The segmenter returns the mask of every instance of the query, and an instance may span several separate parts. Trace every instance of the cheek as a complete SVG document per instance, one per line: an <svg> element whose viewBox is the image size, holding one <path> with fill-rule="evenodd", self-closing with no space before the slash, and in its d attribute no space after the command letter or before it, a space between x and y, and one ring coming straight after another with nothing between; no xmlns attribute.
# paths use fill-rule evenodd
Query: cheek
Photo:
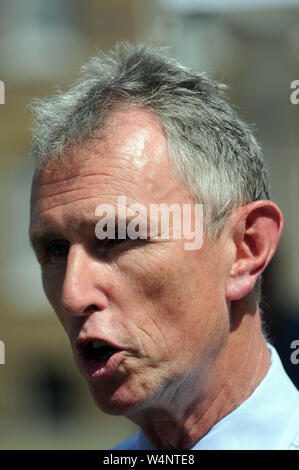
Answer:
<svg viewBox="0 0 299 470"><path fill-rule="evenodd" d="M46 269L42 269L42 280L43 286L45 293L51 304L55 303L57 305L58 301L61 297L61 293L64 280L64 270L60 269L50 269L44 268Z"/></svg>
<svg viewBox="0 0 299 470"><path fill-rule="evenodd" d="M186 317L197 311L205 314L219 306L219 301L223 296L223 291L220 275L217 271L217 267L212 264L201 263L183 256L176 258L172 256L165 259L156 259L152 265L148 262L144 263L142 268L138 269L138 265L126 272L126 279L130 279L130 284L135 286L139 298L142 297L144 301L163 309L165 315L161 318L168 320L181 322Z"/></svg>
<svg viewBox="0 0 299 470"><path fill-rule="evenodd" d="M173 251L169 257L144 258L144 262L133 262L120 267L125 286L123 292L131 292L130 298L124 299L128 312L134 312L130 319L143 328L147 328L147 333L157 335L161 342L161 334L164 338L164 344L171 345L178 342L185 343L193 327L191 323L194 319L194 311L198 310L198 301L200 297L200 287L190 265L184 264L184 258L175 258Z"/></svg>
<svg viewBox="0 0 299 470"><path fill-rule="evenodd" d="M206 260L182 254L175 262L174 258L161 260L145 272L139 271L136 275L139 300L141 295L143 305L148 309L148 314L155 323L159 331L160 339L162 335L170 354L176 354L179 349L187 354L191 353L195 348L208 347L208 344L218 341L217 330L220 336L230 327L225 315L225 285L217 263L211 262L207 263Z"/></svg>
<svg viewBox="0 0 299 470"><path fill-rule="evenodd" d="M177 286L174 264L173 260L166 260L160 256L145 256L143 253L141 256L126 260L126 263L120 264L119 269L124 287L123 290L124 293L131 293L127 301L135 303L135 308L139 305L139 310L145 310L148 314L164 307L164 310L167 310L167 304L170 300L170 296L173 296ZM165 318L165 311L162 317L162 313L155 319L159 322Z"/></svg>
<svg viewBox="0 0 299 470"><path fill-rule="evenodd" d="M64 279L64 270L60 269L54 270L42 270L42 282L44 291L51 305L59 319L66 331L68 330L64 316L60 314L61 310L61 296Z"/></svg>

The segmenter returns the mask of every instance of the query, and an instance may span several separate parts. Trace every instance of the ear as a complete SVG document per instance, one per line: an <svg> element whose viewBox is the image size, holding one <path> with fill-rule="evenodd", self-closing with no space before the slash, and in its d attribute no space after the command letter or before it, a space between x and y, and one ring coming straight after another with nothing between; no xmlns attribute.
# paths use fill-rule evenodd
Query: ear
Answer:
<svg viewBox="0 0 299 470"><path fill-rule="evenodd" d="M233 258L226 288L226 299L229 301L239 300L246 296L254 287L256 281L270 261L276 250L283 228L283 216L280 210L272 201L264 200L259 200L242 207L237 208L230 217L228 222L229 226L229 236L232 247Z"/></svg>

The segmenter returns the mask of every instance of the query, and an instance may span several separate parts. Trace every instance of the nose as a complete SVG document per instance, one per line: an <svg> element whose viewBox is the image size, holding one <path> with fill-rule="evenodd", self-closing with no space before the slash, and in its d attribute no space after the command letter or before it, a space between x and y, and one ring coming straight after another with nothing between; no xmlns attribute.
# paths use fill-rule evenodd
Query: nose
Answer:
<svg viewBox="0 0 299 470"><path fill-rule="evenodd" d="M99 263L91 257L82 245L77 244L70 247L61 296L61 305L64 312L73 316L82 316L89 315L95 311L103 311L107 306L107 298L103 288L105 280L105 266L99 267Z"/></svg>

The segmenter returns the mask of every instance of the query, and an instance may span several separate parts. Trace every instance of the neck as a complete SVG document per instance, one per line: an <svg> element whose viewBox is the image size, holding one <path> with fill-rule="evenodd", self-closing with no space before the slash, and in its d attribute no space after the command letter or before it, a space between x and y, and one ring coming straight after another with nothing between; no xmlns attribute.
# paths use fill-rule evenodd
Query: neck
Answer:
<svg viewBox="0 0 299 470"><path fill-rule="evenodd" d="M175 396L172 396L167 405L150 407L135 414L129 418L140 426L152 444L159 449L188 449L198 441L216 423L235 409L250 396L266 374L270 364L270 352L267 347L266 341L262 334L260 317L257 306L253 314L252 306L244 313L244 302L248 304L248 298L238 303L232 307L232 325L227 341L211 365L189 384L193 390L199 390L194 400L194 393L189 394L184 386L178 387Z"/></svg>

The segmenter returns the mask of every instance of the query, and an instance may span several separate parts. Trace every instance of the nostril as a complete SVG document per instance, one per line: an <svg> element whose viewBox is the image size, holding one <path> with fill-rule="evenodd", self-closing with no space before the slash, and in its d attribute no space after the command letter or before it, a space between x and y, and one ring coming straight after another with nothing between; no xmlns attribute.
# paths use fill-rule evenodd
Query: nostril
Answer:
<svg viewBox="0 0 299 470"><path fill-rule="evenodd" d="M89 315L95 312L96 311L100 310L100 308L94 304L89 306L84 310L84 314L85 313Z"/></svg>

